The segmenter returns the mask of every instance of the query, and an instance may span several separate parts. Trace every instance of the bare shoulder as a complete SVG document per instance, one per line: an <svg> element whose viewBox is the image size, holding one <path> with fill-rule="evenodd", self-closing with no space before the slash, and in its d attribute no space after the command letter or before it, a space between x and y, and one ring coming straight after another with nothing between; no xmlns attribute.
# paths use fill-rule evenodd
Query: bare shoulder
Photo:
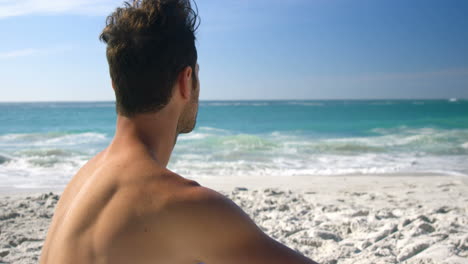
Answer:
<svg viewBox="0 0 468 264"><path fill-rule="evenodd" d="M159 174L156 180L147 182L133 191L135 204L135 214L140 218L137 225L151 231L145 235L154 236L144 239L152 244L161 243L163 239L167 252L175 252L185 259L207 263L230 264L238 263L273 264L287 263L296 264L313 264L314 262L268 236L253 221L240 207L227 197L217 191L202 186L195 181L186 179L174 173Z"/></svg>
<svg viewBox="0 0 468 264"><path fill-rule="evenodd" d="M191 228L187 232L191 233L200 230L208 231L210 229L214 230L229 227L235 227L244 224L255 231L260 231L247 214L231 200L222 194L213 190L195 183L191 184L188 183L175 195L170 199L166 205L166 210L174 219L174 225L180 225L176 228ZM195 238L200 241L199 237Z"/></svg>
<svg viewBox="0 0 468 264"><path fill-rule="evenodd" d="M165 170L161 170L150 168L142 175L135 175L134 179L126 180L120 184L121 188L119 188L123 198L128 201L127 205L132 207L137 215L148 217L154 216L159 218L165 208L169 205L180 199L184 194L201 185L195 181L186 179L175 173ZM149 169L153 169L148 174Z"/></svg>
<svg viewBox="0 0 468 264"><path fill-rule="evenodd" d="M167 202L166 209L175 216L179 213L182 213L186 216L192 216L194 221L200 220L206 220L216 222L214 219L218 219L225 216L231 216L244 217L246 221L250 219L247 214L226 196L212 189L202 186L196 182L190 180L183 184L175 195ZM212 218L215 214L217 218ZM205 224L209 222L204 221Z"/></svg>
<svg viewBox="0 0 468 264"><path fill-rule="evenodd" d="M174 239L171 244L178 250L191 254L191 258L202 260L203 262L224 264L235 263L278 263L311 264L315 263L266 235L243 210L227 197L217 191L198 185L188 185L167 203L165 210L171 219L170 224L167 228L171 232Z"/></svg>

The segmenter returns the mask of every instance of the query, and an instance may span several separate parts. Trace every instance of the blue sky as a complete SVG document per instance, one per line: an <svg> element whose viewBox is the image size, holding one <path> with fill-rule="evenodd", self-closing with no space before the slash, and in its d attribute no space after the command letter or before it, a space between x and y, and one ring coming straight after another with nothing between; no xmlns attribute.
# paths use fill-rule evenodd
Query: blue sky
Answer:
<svg viewBox="0 0 468 264"><path fill-rule="evenodd" d="M264 0L197 0L201 20L197 43L199 57L202 100L272 99L375 99L398 98L468 98L468 1L462 0ZM105 54L105 45L98 40L107 15L123 2L119 0L0 0L0 31L2 35L0 43L0 101L75 101L114 100Z"/></svg>

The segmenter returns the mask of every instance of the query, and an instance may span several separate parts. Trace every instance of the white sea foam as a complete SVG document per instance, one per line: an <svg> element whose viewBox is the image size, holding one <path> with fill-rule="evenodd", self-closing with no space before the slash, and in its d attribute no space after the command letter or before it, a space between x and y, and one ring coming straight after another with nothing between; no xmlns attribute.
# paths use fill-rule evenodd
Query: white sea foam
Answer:
<svg viewBox="0 0 468 264"><path fill-rule="evenodd" d="M195 130L195 131L188 134L183 134L179 135L178 140L185 141L189 141L206 139L211 137L215 137L221 135L227 135L231 134L231 132L227 130L210 127L200 127Z"/></svg>
<svg viewBox="0 0 468 264"><path fill-rule="evenodd" d="M89 132L84 133L73 134L59 133L47 133L39 134L41 133L23 134L8 134L0 136L0 146L64 146L75 145L90 144L104 142L108 139L106 135L101 133Z"/></svg>
<svg viewBox="0 0 468 264"><path fill-rule="evenodd" d="M210 136L210 134L203 133L199 133L193 132L189 134L184 134L179 136L178 139L179 140L183 140L181 141L187 140L191 140L204 139Z"/></svg>
<svg viewBox="0 0 468 264"><path fill-rule="evenodd" d="M277 157L275 156L270 159L259 161L250 160L246 159L242 160L211 160L204 156L197 157L196 155L189 158L184 156L171 162L170 168L182 174L189 176L242 176L249 175L254 176L259 175L272 176L291 175L289 176L302 175L332 175L355 174L377 174L400 173L429 172L462 173L468 172L461 162L465 157L454 157L450 159L446 159L435 157L425 157L415 158L413 154L403 155L388 155L365 154L357 156L351 156L345 157L338 155L325 155L300 159L296 157Z"/></svg>
<svg viewBox="0 0 468 264"><path fill-rule="evenodd" d="M373 130L381 136L367 137L346 138L338 139L331 139L325 140L331 142L341 142L356 143L372 147L406 147L408 150L419 149L431 152L449 153L450 150L459 146L459 141L468 137L468 130L464 130L460 129L456 130L441 130L430 128L412 129L405 128L397 130L382 130L384 129Z"/></svg>
<svg viewBox="0 0 468 264"><path fill-rule="evenodd" d="M11 160L13 158L5 154L0 153L0 164L5 163Z"/></svg>
<svg viewBox="0 0 468 264"><path fill-rule="evenodd" d="M468 130L441 130L430 128L415 129L405 128L391 131L380 130L377 136L369 137L341 138L329 139L311 138L304 135L279 132L274 132L264 135L242 135L222 136L218 135L207 139L211 144L200 144L196 155L192 155L189 159L184 155L170 164L174 170L197 176L236 175L333 175L342 174L409 173L421 171L427 172L468 173L466 158L468 153L465 149L467 142L459 140L468 138ZM176 150L175 157L179 154Z"/></svg>
<svg viewBox="0 0 468 264"><path fill-rule="evenodd" d="M85 156L75 156L60 160L52 160L39 156L34 157L22 158L16 158L4 164L0 165L0 186L4 187L29 188L56 187L60 188L66 185L67 183L80 167L84 165L89 157Z"/></svg>
<svg viewBox="0 0 468 264"><path fill-rule="evenodd" d="M228 133L231 131L224 129L216 128L212 127L208 127L202 126L203 127L198 127L197 130L204 131L216 132L221 133Z"/></svg>
<svg viewBox="0 0 468 264"><path fill-rule="evenodd" d="M103 144L109 141L105 134L89 132L83 133L70 134L64 133L53 133L9 134L0 136L0 146L6 153L9 158L0 164L0 185L4 186L27 187L46 187L51 186L64 185L77 170L90 158L97 153L99 144Z"/></svg>
<svg viewBox="0 0 468 264"><path fill-rule="evenodd" d="M209 127L200 127L195 133L180 136L168 168L188 177L213 177L221 175L237 176L327 175L404 173L423 172L468 173L467 157L468 153L468 130L445 130L430 128L416 129L404 127L396 129L377 129L373 131L376 136L337 138L322 138L301 133L276 131L264 134L237 134L231 131ZM53 186L65 184L87 160L97 153L101 146L110 140L106 135L99 133L81 133L77 134L12 134L0 136L1 157L7 157L0 165L0 185L19 186Z"/></svg>
<svg viewBox="0 0 468 264"><path fill-rule="evenodd" d="M88 132L90 133L70 134L59 137L49 139L41 142L37 142L36 145L40 146L57 145L61 146L68 145L89 144L92 143L99 143L107 140L106 134Z"/></svg>

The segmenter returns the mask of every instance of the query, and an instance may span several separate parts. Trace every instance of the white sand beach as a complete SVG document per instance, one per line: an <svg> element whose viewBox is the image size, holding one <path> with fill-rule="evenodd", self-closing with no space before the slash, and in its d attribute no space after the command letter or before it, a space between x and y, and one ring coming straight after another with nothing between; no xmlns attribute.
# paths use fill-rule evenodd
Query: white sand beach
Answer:
<svg viewBox="0 0 468 264"><path fill-rule="evenodd" d="M195 179L201 184L221 192L229 197L248 213L263 230L272 237L320 263L418 263L422 264L443 263L468 263L468 178L462 176L422 175L337 176L271 177L244 177L205 178ZM45 236L60 192L51 193L45 192L0 190L0 263L37 263Z"/></svg>

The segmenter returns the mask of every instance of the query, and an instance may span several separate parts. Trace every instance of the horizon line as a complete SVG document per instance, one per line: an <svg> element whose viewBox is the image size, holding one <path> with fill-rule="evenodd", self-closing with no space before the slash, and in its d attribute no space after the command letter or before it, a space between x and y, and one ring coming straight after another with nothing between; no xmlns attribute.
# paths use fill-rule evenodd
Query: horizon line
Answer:
<svg viewBox="0 0 468 264"><path fill-rule="evenodd" d="M398 100L402 101L413 100L423 100L427 101L446 100L453 100L451 99L460 100L468 100L468 97L446 97L442 98L339 98L331 99L333 98L323 99L204 99L200 99L199 102L219 102L250 101L312 101L371 101L394 101ZM1 104L8 103L100 103L98 102L107 103L115 103L115 100L56 100L32 101L0 101Z"/></svg>

